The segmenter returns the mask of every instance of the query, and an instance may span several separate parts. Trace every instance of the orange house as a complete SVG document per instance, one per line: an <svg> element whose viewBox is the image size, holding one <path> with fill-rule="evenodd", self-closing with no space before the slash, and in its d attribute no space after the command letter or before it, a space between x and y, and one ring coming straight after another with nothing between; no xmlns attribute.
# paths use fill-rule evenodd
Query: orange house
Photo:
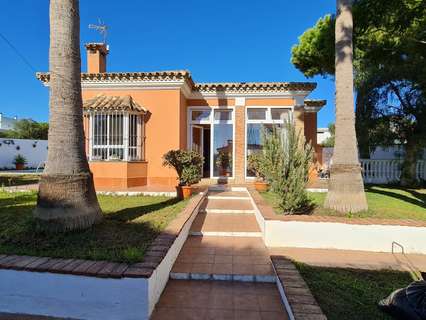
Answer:
<svg viewBox="0 0 426 320"><path fill-rule="evenodd" d="M84 123L87 155L97 188L126 188L140 186L175 186L177 181L175 171L162 166L162 155L172 149L189 149L196 150L204 156L203 178L209 183L214 183L221 179L231 183L239 184L253 181L253 176L247 168L247 156L261 147L261 128L282 124L287 119L292 119L296 126L319 152L316 138L317 124L317 112L326 104L325 100L307 100L307 96L316 88L316 83L307 82L205 83L195 83L188 71L133 72L106 72L106 60L109 50L105 44L92 43L86 44L88 71L81 74L81 80L84 105ZM38 78L47 86L49 81L49 73L37 73Z"/></svg>

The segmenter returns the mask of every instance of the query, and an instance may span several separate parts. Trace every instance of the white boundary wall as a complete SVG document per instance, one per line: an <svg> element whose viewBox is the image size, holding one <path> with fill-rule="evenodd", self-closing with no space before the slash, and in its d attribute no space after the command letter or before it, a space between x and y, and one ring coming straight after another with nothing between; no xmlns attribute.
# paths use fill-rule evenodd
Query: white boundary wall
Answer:
<svg viewBox="0 0 426 320"><path fill-rule="evenodd" d="M6 168L9 169L13 169L16 167L13 163L15 156L19 154L25 157L27 161L27 167L36 168L42 163L44 163L47 157L47 140L38 140L16 139L12 139L0 138L0 169Z"/></svg>
<svg viewBox="0 0 426 320"><path fill-rule="evenodd" d="M394 241L403 246L405 253L413 253L426 254L426 228L422 227L417 227L386 225L358 225L341 223L319 222L308 222L290 221L268 220L266 224L264 239L267 246L272 247L290 247L332 249L352 250L356 250L378 252L392 252L392 245Z"/></svg>
<svg viewBox="0 0 426 320"><path fill-rule="evenodd" d="M426 227L419 227L392 225L363 225L328 222L283 221L279 220L267 220L263 217L251 195L250 196L255 212L256 219L262 232L262 236L266 246L271 247L290 247L332 249L369 251L376 252L392 252L393 241L403 246L405 253L413 253L426 254Z"/></svg>
<svg viewBox="0 0 426 320"><path fill-rule="evenodd" d="M200 200L196 207L193 211L191 217L187 220L178 236L162 261L157 267L149 279L149 305L148 307L149 315L152 313L169 279L169 275L173 265L177 258L184 244L187 239L192 224L197 214L199 209L205 198L206 193L202 193L203 195Z"/></svg>
<svg viewBox="0 0 426 320"><path fill-rule="evenodd" d="M142 278L104 279L100 278L49 273L30 272L9 270L0 270L0 310L4 312L43 315L69 318L95 320L102 319L109 320L124 319L128 320L139 319L148 319L148 279Z"/></svg>
<svg viewBox="0 0 426 320"><path fill-rule="evenodd" d="M397 182L400 180L402 164L403 160L380 160L360 159L363 177L365 183L381 183L385 184L390 183ZM418 181L426 180L426 160L418 160L416 164L416 177Z"/></svg>
<svg viewBox="0 0 426 320"><path fill-rule="evenodd" d="M164 258L154 271L150 278L126 278L118 279L36 272L8 270L0 269L0 312L29 314L80 319L95 320L147 320L153 311L169 279L169 274L174 263L187 238L192 224L205 197L206 193L202 193L200 200Z"/></svg>

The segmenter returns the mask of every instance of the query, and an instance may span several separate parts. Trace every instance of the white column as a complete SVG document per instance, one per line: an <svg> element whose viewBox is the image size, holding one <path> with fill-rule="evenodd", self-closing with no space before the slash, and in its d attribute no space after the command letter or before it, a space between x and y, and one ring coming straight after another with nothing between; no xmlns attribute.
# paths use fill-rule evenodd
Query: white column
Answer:
<svg viewBox="0 0 426 320"><path fill-rule="evenodd" d="M129 112L128 114L127 112L123 114L123 123L124 121L123 134L124 151L124 155L123 159L124 161L128 161L129 157L128 158L129 138Z"/></svg>

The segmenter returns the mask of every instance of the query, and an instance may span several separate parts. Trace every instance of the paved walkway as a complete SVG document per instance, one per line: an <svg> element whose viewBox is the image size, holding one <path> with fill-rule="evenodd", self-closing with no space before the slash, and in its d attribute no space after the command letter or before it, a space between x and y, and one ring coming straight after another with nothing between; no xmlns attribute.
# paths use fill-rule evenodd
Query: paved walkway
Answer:
<svg viewBox="0 0 426 320"><path fill-rule="evenodd" d="M226 319L236 319L247 320L251 319L268 320L283 320L288 319L282 305L278 290L275 284L263 283L212 281L196 281L170 280L160 299L150 320L177 320L192 319L196 320L209 319L215 320Z"/></svg>
<svg viewBox="0 0 426 320"><path fill-rule="evenodd" d="M191 236L187 240L172 269L171 277L175 279L197 279L251 281L272 282L275 280L270 258L261 238L251 237L231 237Z"/></svg>
<svg viewBox="0 0 426 320"><path fill-rule="evenodd" d="M189 236L172 269L169 282L160 299L151 319L260 319L289 319L281 301L278 289L275 283L275 277L268 251L263 242L248 193L231 191L215 192L209 191L208 199L201 209L192 226Z"/></svg>
<svg viewBox="0 0 426 320"><path fill-rule="evenodd" d="M417 254L385 253L348 250L318 249L294 248L270 248L271 255L279 255L287 257L291 259L311 265L329 267L334 267L379 270L386 269L408 271L419 271L426 272L426 255Z"/></svg>

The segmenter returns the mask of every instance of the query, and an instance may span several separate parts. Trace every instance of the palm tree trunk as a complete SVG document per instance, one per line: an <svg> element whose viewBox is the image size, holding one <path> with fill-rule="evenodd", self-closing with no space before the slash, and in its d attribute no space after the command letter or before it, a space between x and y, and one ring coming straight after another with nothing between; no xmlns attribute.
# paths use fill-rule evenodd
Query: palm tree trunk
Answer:
<svg viewBox="0 0 426 320"><path fill-rule="evenodd" d="M335 142L334 151L330 173L329 189L324 206L344 213L351 212L359 212L368 208L366 199L358 156L357 143L355 129L354 96L353 91L353 58L352 37L353 31L352 0L337 0L337 10L335 38L336 90L336 121Z"/></svg>
<svg viewBox="0 0 426 320"><path fill-rule="evenodd" d="M79 31L80 33L79 0L50 0L50 47L49 58L50 80L50 112L48 142L48 154L46 167L40 181L37 205L34 214L38 225L43 229L59 231L87 228L102 218L93 183L93 178L89 168L85 153L84 142L81 85L80 73L81 69L80 46Z"/></svg>

